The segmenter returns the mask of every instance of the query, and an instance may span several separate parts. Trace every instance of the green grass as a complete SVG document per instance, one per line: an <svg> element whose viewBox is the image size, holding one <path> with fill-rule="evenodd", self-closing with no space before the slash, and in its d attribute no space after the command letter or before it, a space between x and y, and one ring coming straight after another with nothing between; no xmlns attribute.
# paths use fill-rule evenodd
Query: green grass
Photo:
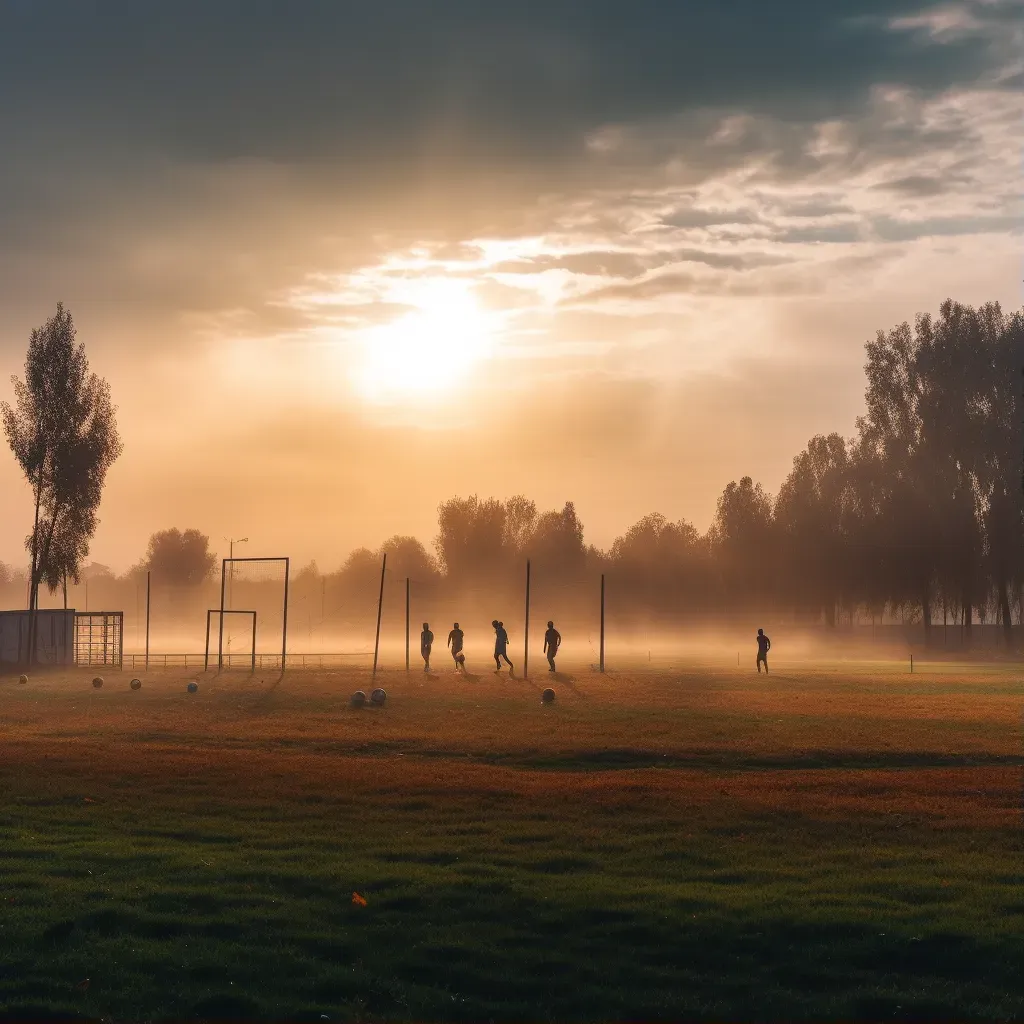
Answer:
<svg viewBox="0 0 1024 1024"><path fill-rule="evenodd" d="M712 675L682 691L678 677L578 678L554 708L542 709L528 683L506 688L487 679L466 695L392 675L384 711L349 712L342 699L356 684L324 674L270 683L203 683L199 701L185 702L175 676L147 682L143 703L120 691L87 694L77 679L0 687L0 1013L9 1018L224 1019L583 1020L939 1018L1006 1019L1024 1017L1024 899L1021 839L1020 688L1011 674L979 673L953 687L947 674L900 691L921 713L885 717L894 696L875 676L792 677L766 685L755 677ZM949 702L949 716L928 717L931 695Z"/></svg>

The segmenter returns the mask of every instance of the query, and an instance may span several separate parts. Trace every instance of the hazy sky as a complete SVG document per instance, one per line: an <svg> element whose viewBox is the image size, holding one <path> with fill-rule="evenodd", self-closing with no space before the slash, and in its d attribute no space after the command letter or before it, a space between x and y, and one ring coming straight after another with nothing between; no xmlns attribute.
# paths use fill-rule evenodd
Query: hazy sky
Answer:
<svg viewBox="0 0 1024 1024"><path fill-rule="evenodd" d="M354 545L374 546L398 531L432 540L437 503L451 495L527 493L547 508L575 499L590 541L603 545L651 510L706 528L723 485L748 472L774 493L806 439L821 431L851 432L862 401L863 344L876 332L952 298L1021 305L1021 205L1024 134L1024 0L939 3L836 0L615 0L231 0L0 0L0 395L10 398L9 374L20 373L29 331L66 302L96 370L111 381L126 452L110 476L92 557L121 570L139 557L153 529L196 526L213 537L248 535L251 554L288 554L332 569ZM7 449L0 456L0 560L21 563L32 507Z"/></svg>

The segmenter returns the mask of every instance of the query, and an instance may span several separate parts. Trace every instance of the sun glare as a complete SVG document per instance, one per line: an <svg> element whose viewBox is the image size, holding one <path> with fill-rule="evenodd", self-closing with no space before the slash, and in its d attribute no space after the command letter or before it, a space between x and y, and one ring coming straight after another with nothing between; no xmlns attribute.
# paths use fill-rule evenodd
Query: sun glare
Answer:
<svg viewBox="0 0 1024 1024"><path fill-rule="evenodd" d="M365 397L379 401L399 401L434 397L461 382L491 352L493 343L493 317L481 308L474 295L471 282L449 279L411 283L399 300L413 307L410 312L392 322L369 329L362 333L360 358L355 374L355 384Z"/></svg>

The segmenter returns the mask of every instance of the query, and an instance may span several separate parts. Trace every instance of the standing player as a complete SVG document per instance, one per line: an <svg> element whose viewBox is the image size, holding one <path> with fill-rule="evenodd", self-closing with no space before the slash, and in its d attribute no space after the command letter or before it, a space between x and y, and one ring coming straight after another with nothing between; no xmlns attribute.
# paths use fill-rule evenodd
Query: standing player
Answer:
<svg viewBox="0 0 1024 1024"><path fill-rule="evenodd" d="M553 621L548 621L544 639L544 651L546 654L549 665L549 671L556 672L555 662L555 658L561 643L561 638L560 634L554 627Z"/></svg>
<svg viewBox="0 0 1024 1024"><path fill-rule="evenodd" d="M422 623L421 642L421 655L424 661L424 672L430 672L430 658L434 636L427 622Z"/></svg>
<svg viewBox="0 0 1024 1024"><path fill-rule="evenodd" d="M762 662L764 665L764 669L766 675L768 673L767 654L770 649L771 645L770 639L765 635L763 629L759 628L756 639L758 646L758 651L756 664L758 673L760 674Z"/></svg>
<svg viewBox="0 0 1024 1024"><path fill-rule="evenodd" d="M455 622L448 638L448 644L455 663L455 668L457 672L460 670L465 671L465 656L463 652L464 634L460 628L458 622Z"/></svg>
<svg viewBox="0 0 1024 1024"><path fill-rule="evenodd" d="M508 635L504 628L503 623L493 619L492 626L495 631L495 640L494 657L496 665L496 672L501 672L501 658L506 662L511 672L514 667L507 655Z"/></svg>

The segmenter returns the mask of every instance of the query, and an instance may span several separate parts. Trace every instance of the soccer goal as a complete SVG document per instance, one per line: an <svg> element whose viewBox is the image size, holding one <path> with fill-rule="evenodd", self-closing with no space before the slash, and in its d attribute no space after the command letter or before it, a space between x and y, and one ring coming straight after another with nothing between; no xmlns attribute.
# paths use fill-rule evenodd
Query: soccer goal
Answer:
<svg viewBox="0 0 1024 1024"><path fill-rule="evenodd" d="M217 656L218 671L231 662L232 634L225 629L227 619L232 613L241 611L254 616L253 662L259 661L260 665L279 663L282 672L286 666L290 558L286 557L252 558L222 558L220 608L213 611L218 615Z"/></svg>
<svg viewBox="0 0 1024 1024"><path fill-rule="evenodd" d="M211 633L211 621L213 616L218 616L218 620L222 621L224 616L241 616L249 620L249 624L251 631L251 641L249 657L251 671L255 672L257 653L257 612L253 610L234 609L221 611L220 609L208 609L206 624L206 637L204 659L204 671L208 670L209 666ZM232 666L237 653L232 652L226 655L220 655L221 663L226 659L228 668ZM233 632L229 624L227 635L227 642L230 649L232 639L238 638Z"/></svg>

